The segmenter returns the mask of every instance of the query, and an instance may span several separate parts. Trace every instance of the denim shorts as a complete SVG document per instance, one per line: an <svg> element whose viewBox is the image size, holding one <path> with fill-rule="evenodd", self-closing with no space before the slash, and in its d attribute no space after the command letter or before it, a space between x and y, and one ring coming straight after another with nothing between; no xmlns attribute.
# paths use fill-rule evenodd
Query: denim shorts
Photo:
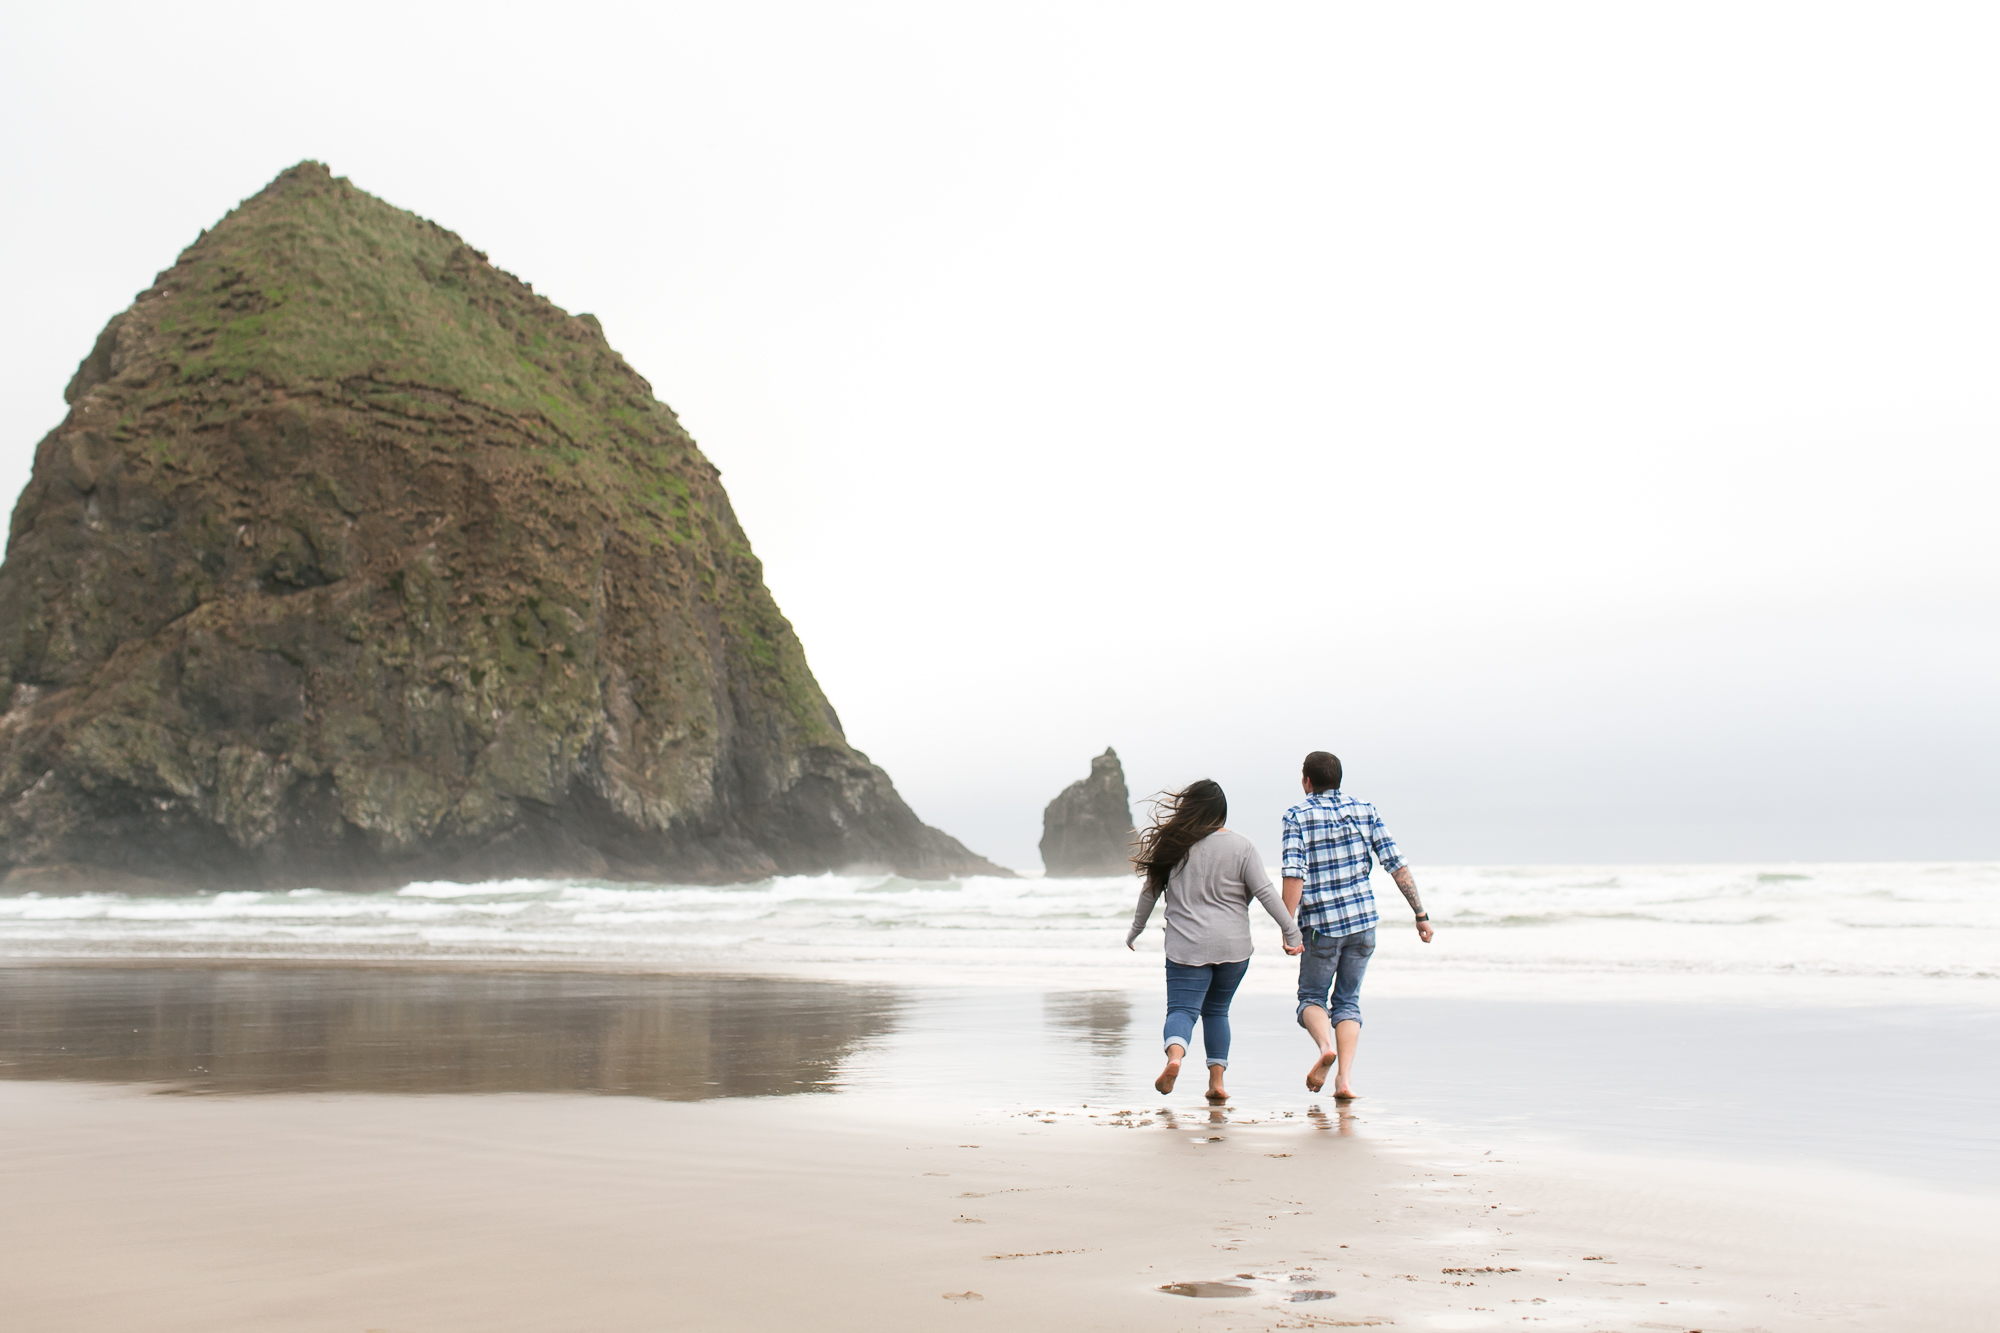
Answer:
<svg viewBox="0 0 2000 1333"><path fill-rule="evenodd" d="M1372 928L1344 935L1329 935L1308 929L1304 931L1304 952L1300 957L1297 1016L1302 1026L1305 1009L1315 1006L1325 1010L1331 1024L1361 1020L1358 997L1363 977L1376 943L1376 930Z"/></svg>

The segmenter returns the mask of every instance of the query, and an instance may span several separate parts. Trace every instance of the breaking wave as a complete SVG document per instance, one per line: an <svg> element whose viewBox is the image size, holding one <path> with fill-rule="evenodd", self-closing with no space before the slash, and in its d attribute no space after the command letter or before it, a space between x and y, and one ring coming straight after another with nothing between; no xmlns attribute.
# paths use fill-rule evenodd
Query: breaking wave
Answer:
<svg viewBox="0 0 2000 1333"><path fill-rule="evenodd" d="M1053 972L1090 986L1150 980L1158 962L1120 948L1133 900L1132 881L971 878L929 883L880 874L785 877L725 886L535 880L413 884L391 894L303 890L144 897L102 893L0 897L0 955L22 958L422 959L888 977L907 980L1048 980ZM1980 983L2000 982L2000 863L1730 866L1458 867L1426 871L1423 884L1440 942L1421 951L1398 930L1384 933L1403 974L1441 977L1465 972L1620 977L1643 975L1936 979ZM1395 889L1377 879L1386 922L1405 919ZM1260 946L1275 953L1275 931L1254 911ZM1142 952L1157 953L1156 929L1142 939Z"/></svg>

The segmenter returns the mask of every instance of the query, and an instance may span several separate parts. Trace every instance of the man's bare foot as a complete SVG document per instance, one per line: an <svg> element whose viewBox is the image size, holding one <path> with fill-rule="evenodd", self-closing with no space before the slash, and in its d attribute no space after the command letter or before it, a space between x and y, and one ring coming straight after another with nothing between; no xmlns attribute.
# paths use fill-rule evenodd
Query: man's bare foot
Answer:
<svg viewBox="0 0 2000 1333"><path fill-rule="evenodd" d="M1221 1083L1211 1084L1204 1095L1209 1103L1218 1105L1228 1101L1229 1095Z"/></svg>
<svg viewBox="0 0 2000 1333"><path fill-rule="evenodd" d="M1170 1058L1162 1072L1155 1082L1155 1090L1162 1094L1168 1094L1173 1091L1182 1062L1180 1058Z"/></svg>
<svg viewBox="0 0 2000 1333"><path fill-rule="evenodd" d="M1335 1051L1325 1051L1306 1076L1306 1086L1309 1092L1317 1093L1322 1090L1329 1072L1336 1062L1337 1057Z"/></svg>

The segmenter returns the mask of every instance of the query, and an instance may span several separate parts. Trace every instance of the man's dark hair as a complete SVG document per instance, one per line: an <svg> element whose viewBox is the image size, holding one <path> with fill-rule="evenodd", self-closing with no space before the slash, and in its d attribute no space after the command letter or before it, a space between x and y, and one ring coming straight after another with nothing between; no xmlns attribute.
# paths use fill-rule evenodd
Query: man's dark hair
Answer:
<svg viewBox="0 0 2000 1333"><path fill-rule="evenodd" d="M1303 775L1310 784L1315 794L1340 788L1343 775L1341 762L1337 756L1325 751L1315 751L1307 755L1303 763Z"/></svg>

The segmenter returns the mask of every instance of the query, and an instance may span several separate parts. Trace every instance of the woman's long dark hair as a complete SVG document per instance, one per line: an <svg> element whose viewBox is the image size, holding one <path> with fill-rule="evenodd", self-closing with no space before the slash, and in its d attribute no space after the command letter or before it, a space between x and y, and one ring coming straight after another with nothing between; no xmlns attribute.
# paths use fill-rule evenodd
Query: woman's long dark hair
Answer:
<svg viewBox="0 0 2000 1333"><path fill-rule="evenodd" d="M1143 875L1148 889L1163 891L1172 872L1184 861L1193 845L1225 825L1228 805L1223 789L1213 780L1201 778L1177 792L1166 793L1153 799L1154 815L1152 825L1139 836L1131 863Z"/></svg>

